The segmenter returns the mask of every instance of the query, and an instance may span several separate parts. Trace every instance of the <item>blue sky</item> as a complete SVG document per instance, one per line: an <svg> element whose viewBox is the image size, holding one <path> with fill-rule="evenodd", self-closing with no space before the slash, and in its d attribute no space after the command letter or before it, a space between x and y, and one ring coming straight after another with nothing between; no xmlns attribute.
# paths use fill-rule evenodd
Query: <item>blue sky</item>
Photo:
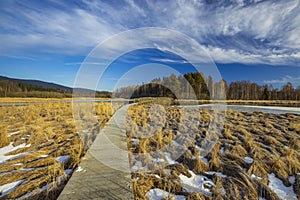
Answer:
<svg viewBox="0 0 300 200"><path fill-rule="evenodd" d="M197 41L216 64L222 77L228 81L245 80L255 81L261 84L271 84L278 88L289 81L296 85L300 85L300 0L226 0L222 1L194 0L145 1L121 0L102 1L96 0L67 1L59 0L38 1L32 0L0 0L0 75L18 78L35 79L53 82L69 86L73 86L76 76L81 64L93 49L99 44L114 35L131 29L147 27L160 27L178 31ZM193 70L191 66L182 58L167 52L160 48L160 50L140 50L124 55L120 55L120 59L115 60L99 84L99 89L112 90L119 78L123 76L123 84L137 83L150 80L155 71L161 71L161 75L166 75L171 72L162 70L162 65L168 66L183 73ZM145 70L136 71L135 77L128 78L124 74L135 66L148 64ZM188 49L183 47L182 51L188 53ZM121 43L115 45L125 45Z"/></svg>

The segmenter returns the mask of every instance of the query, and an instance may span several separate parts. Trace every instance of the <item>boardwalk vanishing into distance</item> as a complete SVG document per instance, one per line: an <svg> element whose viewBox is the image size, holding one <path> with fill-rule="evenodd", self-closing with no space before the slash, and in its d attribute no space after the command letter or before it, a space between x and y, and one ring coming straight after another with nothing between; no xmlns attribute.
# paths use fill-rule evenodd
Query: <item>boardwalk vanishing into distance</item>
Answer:
<svg viewBox="0 0 300 200"><path fill-rule="evenodd" d="M119 109L109 121L107 125L102 129L80 164L78 172L74 172L58 199L60 200L75 199L95 199L134 199L131 187L130 170L127 149L125 126L126 111L129 105L127 105Z"/></svg>

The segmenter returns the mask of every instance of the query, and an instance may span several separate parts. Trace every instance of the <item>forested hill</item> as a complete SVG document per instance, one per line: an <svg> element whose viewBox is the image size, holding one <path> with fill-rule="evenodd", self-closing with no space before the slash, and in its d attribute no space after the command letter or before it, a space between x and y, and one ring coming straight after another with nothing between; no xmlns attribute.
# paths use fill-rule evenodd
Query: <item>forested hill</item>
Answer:
<svg viewBox="0 0 300 200"><path fill-rule="evenodd" d="M2 76L0 76L0 97L30 97L53 98L61 98L72 97L73 88L53 83L52 83L36 80L15 79ZM95 97L111 97L111 93L110 92L102 91L96 91ZM94 93L94 91L86 89L80 89L80 90L83 95L85 94L89 94Z"/></svg>
<svg viewBox="0 0 300 200"><path fill-rule="evenodd" d="M300 100L300 86L295 87L290 83L288 83L281 88L274 88L270 85L259 85L256 83L248 81L241 81L228 83L224 80L216 82L210 77L205 77L202 73L196 72L198 73L189 73L177 76L173 74L167 77L153 79L150 83L140 85L130 86L117 89L114 94L117 97L130 98L149 97L169 97L181 99L195 99L193 98L208 100L212 97L215 99L221 99L226 95L227 100Z"/></svg>
<svg viewBox="0 0 300 200"><path fill-rule="evenodd" d="M11 78L2 76L0 76L0 81L9 81L19 83L26 83L28 85L41 87L42 88L57 89L61 91L72 91L72 88L70 87L63 86L58 84L46 82L38 80L34 80L20 79Z"/></svg>

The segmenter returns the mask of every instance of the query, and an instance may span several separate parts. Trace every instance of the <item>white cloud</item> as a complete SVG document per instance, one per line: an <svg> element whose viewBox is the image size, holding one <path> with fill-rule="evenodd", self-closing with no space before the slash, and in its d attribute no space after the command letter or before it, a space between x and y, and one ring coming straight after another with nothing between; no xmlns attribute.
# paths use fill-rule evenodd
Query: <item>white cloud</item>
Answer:
<svg viewBox="0 0 300 200"><path fill-rule="evenodd" d="M133 7L133 13L135 11L139 13L141 16L146 17L146 13L145 12L142 8L135 4L133 0L126 0L126 1L131 7L132 9Z"/></svg>
<svg viewBox="0 0 300 200"><path fill-rule="evenodd" d="M281 79L265 80L264 83L269 84L285 84L289 82L293 84L294 85L300 85L300 77L295 77L287 75L281 78Z"/></svg>
<svg viewBox="0 0 300 200"><path fill-rule="evenodd" d="M105 63L101 62L71 62L63 64L66 65L72 65L70 66L76 65L80 65L84 64L89 65L102 65Z"/></svg>
<svg viewBox="0 0 300 200"><path fill-rule="evenodd" d="M299 40L300 38L299 1L292 0L290 1L266 1L246 6L238 4L238 6L231 5L215 7L201 3L195 4L190 2L182 1L178 5L176 12L169 11L169 18L175 19L172 22L161 20L164 26L180 30L197 39L200 43L209 45L208 50L217 61L222 62L265 63L275 64L278 63L295 64L293 55L300 50ZM273 49L279 49L284 56L280 58L278 54L273 54Z"/></svg>
<svg viewBox="0 0 300 200"><path fill-rule="evenodd" d="M0 8L0 25L1 29L0 36L0 55L8 54L13 55L22 53L26 56L33 52L42 52L78 55L86 54L98 44L114 34L134 28L145 27L162 27L180 31L197 40L210 55L214 59L218 62L225 63L235 62L250 63L285 64L298 65L300 59L299 55L300 49L300 4L298 0L258 1L248 5L244 1L232 0L230 5L227 1L220 1L209 4L204 1L187 1L181 0L159 1L147 1L143 4L138 1L129 0L114 2L105 2L93 0L83 0L79 2L80 6L71 5L53 0L50 5L46 5L46 9L41 12L43 7L39 7L31 2L32 5L10 2ZM138 46L140 41L128 39L122 43L116 42L111 44L110 49L127 47L127 43L135 42ZM180 50L186 53L188 47L184 47Z"/></svg>
<svg viewBox="0 0 300 200"><path fill-rule="evenodd" d="M5 28L7 23L10 30L18 33L14 34L2 32L0 35L0 44L1 42L0 51L1 53L9 51L13 53L20 51L26 51L26 49L30 49L32 51L56 53L57 52L61 53L74 54L86 52L108 37L120 31L117 26L113 26L108 22L95 15L91 14L86 10L75 8L67 12L59 10L53 9L46 10L42 13L33 9L16 8L16 10L10 10L10 12L14 12L18 14L21 19L22 23L17 22L18 19L9 20L11 16L8 17L2 21ZM11 24L15 24L15 26L11 26Z"/></svg>
<svg viewBox="0 0 300 200"><path fill-rule="evenodd" d="M188 61L175 59L171 59L161 58L162 59L157 58L153 58L150 60L155 61L169 63L176 63L183 64L190 63Z"/></svg>

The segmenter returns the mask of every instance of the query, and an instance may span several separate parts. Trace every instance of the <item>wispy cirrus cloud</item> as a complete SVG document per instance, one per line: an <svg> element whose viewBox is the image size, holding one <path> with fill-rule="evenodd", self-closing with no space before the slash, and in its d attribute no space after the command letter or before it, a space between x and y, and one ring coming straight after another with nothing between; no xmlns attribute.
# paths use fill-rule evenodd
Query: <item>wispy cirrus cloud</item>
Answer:
<svg viewBox="0 0 300 200"><path fill-rule="evenodd" d="M203 0L195 1L182 1L178 0L160 1L145 1L145 2L130 0L113 2L109 1L83 0L69 3L55 0L39 2L33 1L0 1L0 55L6 54L26 56L39 52L52 54L85 55L98 44L113 35L129 29L144 27L163 27L179 31L193 38L202 45L203 49L216 61L220 63L230 63L234 62L247 63L259 63L277 65L299 65L300 59L300 4L298 0L279 0L275 2L270 0L254 1L207 1ZM113 48L122 48L123 43L115 43Z"/></svg>
<svg viewBox="0 0 300 200"><path fill-rule="evenodd" d="M45 10L42 5L35 5L35 3L31 1L13 1L1 7L4 12L0 12L1 21L0 22L1 27L0 38L1 45L0 48L0 53L9 52L13 54L21 52L26 53L30 52L35 53L37 52L52 53L75 55L79 53L86 52L111 35L120 31L116 26L111 26L109 22L92 14L87 10L73 6L62 8L56 4L45 3Z"/></svg>
<svg viewBox="0 0 300 200"><path fill-rule="evenodd" d="M105 63L102 62L67 62L69 63L64 63L64 65L71 66L76 66L84 64L89 65L101 65Z"/></svg>
<svg viewBox="0 0 300 200"><path fill-rule="evenodd" d="M173 59L159 58L153 58L150 60L154 61L168 63L172 63L183 64L190 63L188 61L184 60Z"/></svg>
<svg viewBox="0 0 300 200"><path fill-rule="evenodd" d="M281 79L265 80L264 83L269 84L285 84L289 82L293 84L294 85L300 85L300 76L296 77L291 76L287 75L281 78Z"/></svg>

